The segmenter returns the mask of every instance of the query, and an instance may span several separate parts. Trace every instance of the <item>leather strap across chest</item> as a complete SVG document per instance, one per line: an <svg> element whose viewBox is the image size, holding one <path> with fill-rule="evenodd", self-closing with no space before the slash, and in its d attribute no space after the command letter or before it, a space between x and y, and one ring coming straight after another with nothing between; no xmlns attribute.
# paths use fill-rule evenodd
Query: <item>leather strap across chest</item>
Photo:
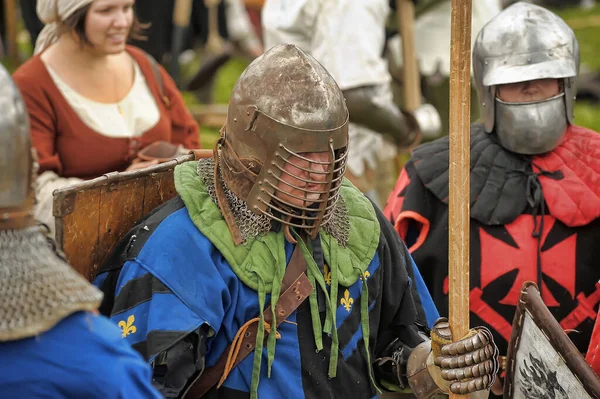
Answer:
<svg viewBox="0 0 600 399"><path fill-rule="evenodd" d="M280 326L304 301L312 292L313 288L305 273L307 265L299 245L297 245L293 253L283 278L281 290L283 293L280 297L275 308L276 320L276 325ZM218 383L225 371L232 346L230 343L214 366L207 369L193 380L193 381L183 394L182 399L199 399ZM230 368L234 368L250 354L254 351L259 323L255 322L248 327L243 335L239 349ZM273 321L271 306L267 306L264 312L265 325L271 325ZM268 335L264 337L266 343Z"/></svg>

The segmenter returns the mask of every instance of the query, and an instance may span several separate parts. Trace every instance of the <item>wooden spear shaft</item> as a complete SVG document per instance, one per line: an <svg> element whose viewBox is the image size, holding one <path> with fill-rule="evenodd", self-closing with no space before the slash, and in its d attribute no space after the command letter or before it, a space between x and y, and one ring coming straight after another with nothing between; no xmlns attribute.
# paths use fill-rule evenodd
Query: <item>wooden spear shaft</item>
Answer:
<svg viewBox="0 0 600 399"><path fill-rule="evenodd" d="M6 32L7 53L10 58L16 65L19 63L19 59L17 39L17 19L16 4L15 0L4 0L4 11L5 15L4 20L6 28L5 30Z"/></svg>
<svg viewBox="0 0 600 399"><path fill-rule="evenodd" d="M399 31L402 41L403 71L403 104L406 111L413 112L418 109L421 104L421 95L420 76L417 59L414 28L415 22L415 10L413 0L396 0L397 12L397 19ZM399 174L402 170L407 160L405 151L398 153L395 160L397 169Z"/></svg>
<svg viewBox="0 0 600 399"><path fill-rule="evenodd" d="M421 104L421 96L420 77L416 52L414 27L415 21L415 12L413 0L397 0L397 15L400 35L402 39L403 69L403 86L404 108L408 111L414 112Z"/></svg>
<svg viewBox="0 0 600 399"><path fill-rule="evenodd" d="M451 56L449 120L450 161L449 168L449 304L449 319L454 339L459 339L467 334L469 327L469 303L470 281L469 277L470 221L470 88L471 33L472 0L452 0L451 29ZM450 398L459 398L464 396L451 394Z"/></svg>

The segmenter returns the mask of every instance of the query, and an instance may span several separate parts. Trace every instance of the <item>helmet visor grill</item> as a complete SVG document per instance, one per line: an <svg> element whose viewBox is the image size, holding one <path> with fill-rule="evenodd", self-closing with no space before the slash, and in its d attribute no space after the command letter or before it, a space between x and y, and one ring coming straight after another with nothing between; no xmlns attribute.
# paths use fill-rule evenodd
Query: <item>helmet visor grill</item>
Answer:
<svg viewBox="0 0 600 399"><path fill-rule="evenodd" d="M336 204L346 167L347 152L346 147L336 150L330 144L327 160L318 160L292 151L281 144L280 149L276 154L261 190L266 197L260 199L266 209L261 211L268 214L275 220L292 227L309 230L311 236L315 235L321 224L325 223L330 217Z"/></svg>

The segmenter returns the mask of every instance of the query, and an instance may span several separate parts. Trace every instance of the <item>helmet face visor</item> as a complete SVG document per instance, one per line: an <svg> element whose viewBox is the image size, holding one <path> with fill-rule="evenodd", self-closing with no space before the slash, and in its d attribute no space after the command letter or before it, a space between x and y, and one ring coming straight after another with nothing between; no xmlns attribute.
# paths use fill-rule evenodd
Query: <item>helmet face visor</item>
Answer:
<svg viewBox="0 0 600 399"><path fill-rule="evenodd" d="M259 211L270 214L273 218L281 223L294 227L310 231L311 236L315 235L321 225L329 220L337 202L346 167L347 152L345 148L338 150L332 148L327 152L296 154L283 146L268 170L264 180L259 180L258 185L261 189L262 196L257 197L257 201L261 206L256 207Z"/></svg>
<svg viewBox="0 0 600 399"><path fill-rule="evenodd" d="M311 236L316 234L320 226L330 218L338 198L346 167L348 136L348 117L343 125L324 130L309 130L296 128L274 120L256 110L250 128L267 146L267 157L247 200L249 207L255 212L265 213L283 224L310 231Z"/></svg>
<svg viewBox="0 0 600 399"><path fill-rule="evenodd" d="M567 128L566 108L564 102L565 93L560 94L546 100L529 102L506 102L496 98L496 110L497 118L495 132L502 146L513 152L528 155L542 154L551 151L561 143L565 136Z"/></svg>

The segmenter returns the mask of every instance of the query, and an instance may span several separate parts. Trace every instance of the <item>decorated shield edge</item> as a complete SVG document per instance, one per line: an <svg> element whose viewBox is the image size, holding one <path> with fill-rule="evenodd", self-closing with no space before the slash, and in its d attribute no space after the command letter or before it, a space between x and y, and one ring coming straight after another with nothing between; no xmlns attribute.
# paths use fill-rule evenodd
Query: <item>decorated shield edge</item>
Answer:
<svg viewBox="0 0 600 399"><path fill-rule="evenodd" d="M520 398L600 398L600 379L587 363L582 355L564 332L544 303L536 283L527 282L523 285L513 324L506 362L506 373L503 398L507 399Z"/></svg>

